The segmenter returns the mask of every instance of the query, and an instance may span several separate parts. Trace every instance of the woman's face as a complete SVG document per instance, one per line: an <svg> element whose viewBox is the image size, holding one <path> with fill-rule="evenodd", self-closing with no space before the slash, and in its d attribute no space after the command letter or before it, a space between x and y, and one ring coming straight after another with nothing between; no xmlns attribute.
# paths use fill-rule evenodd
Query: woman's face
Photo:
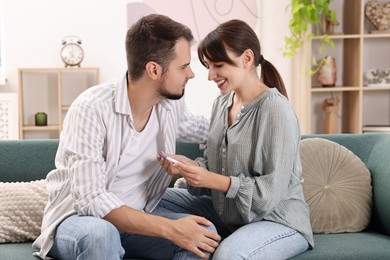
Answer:
<svg viewBox="0 0 390 260"><path fill-rule="evenodd" d="M229 64L225 62L214 62L210 61L205 57L205 61L208 66L209 73L208 74L208 80L213 81L217 84L217 86L222 94L226 94L237 89L237 88L241 87L242 83L245 78L247 71L244 67L243 59L243 55L237 56L231 51L227 50L227 54L234 63L235 64Z"/></svg>

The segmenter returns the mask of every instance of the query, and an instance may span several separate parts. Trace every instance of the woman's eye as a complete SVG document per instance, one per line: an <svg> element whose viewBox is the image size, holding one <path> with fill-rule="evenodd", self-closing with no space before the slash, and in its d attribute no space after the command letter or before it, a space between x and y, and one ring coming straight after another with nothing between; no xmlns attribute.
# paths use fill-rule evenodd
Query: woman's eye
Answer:
<svg viewBox="0 0 390 260"><path fill-rule="evenodd" d="M215 64L215 67L218 68L222 67L224 65L222 64Z"/></svg>

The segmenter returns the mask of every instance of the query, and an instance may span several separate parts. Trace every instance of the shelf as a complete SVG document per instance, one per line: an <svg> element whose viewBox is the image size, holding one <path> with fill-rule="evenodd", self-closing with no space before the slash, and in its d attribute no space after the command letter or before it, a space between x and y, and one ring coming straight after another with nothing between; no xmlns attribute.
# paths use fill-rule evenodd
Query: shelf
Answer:
<svg viewBox="0 0 390 260"><path fill-rule="evenodd" d="M293 73L293 90L294 105L300 122L302 134L327 134L326 129L327 116L322 107L325 100L331 98L339 98L341 103L337 115L337 129L336 134L343 133L359 134L368 129L364 127L370 125L390 125L390 83L376 86L367 86L367 80L364 74L370 69L377 69L382 72L389 68L390 62L390 33L368 33L373 27L365 16L364 10L367 0L341 0L331 1L330 9L336 11L336 18L340 25L335 27L334 33L326 36L334 41L334 48L327 46L324 54L317 51L321 45L320 41L325 35L319 35L316 27L310 28L314 35L310 40L305 40L293 66L304 72L310 71L313 67L312 60L320 61L324 56L333 56L336 62L336 87L323 87L319 81L317 73L309 77L304 73Z"/></svg>
<svg viewBox="0 0 390 260"><path fill-rule="evenodd" d="M363 91L377 91L384 90L382 91L389 90L390 90L390 84L384 84L386 85L381 85L377 86L373 85L369 86L371 85L364 85L363 87Z"/></svg>
<svg viewBox="0 0 390 260"><path fill-rule="evenodd" d="M363 37L366 38L386 38L390 37L390 33L385 33L387 34L364 34Z"/></svg>
<svg viewBox="0 0 390 260"><path fill-rule="evenodd" d="M70 67L66 68L19 68L19 70L25 71L40 72L44 72L42 73L49 72L68 71L97 71L100 69L93 67Z"/></svg>
<svg viewBox="0 0 390 260"><path fill-rule="evenodd" d="M68 111L70 107L71 106L63 106L61 107L62 111Z"/></svg>
<svg viewBox="0 0 390 260"><path fill-rule="evenodd" d="M359 34L336 34L332 35L328 35L326 36L332 40L347 39L360 39L361 37L361 35ZM312 40L320 40L325 37L322 35L320 36L313 36Z"/></svg>
<svg viewBox="0 0 390 260"><path fill-rule="evenodd" d="M19 139L30 138L58 138L62 129L62 122L72 102L86 89L99 83L99 68L87 67L75 68L21 68L18 70L19 76ZM35 126L35 114L38 112L45 112L47 115L48 126Z"/></svg>
<svg viewBox="0 0 390 260"><path fill-rule="evenodd" d="M368 126L363 126L363 132L389 132L390 134L390 126L388 125L366 125Z"/></svg>
<svg viewBox="0 0 390 260"><path fill-rule="evenodd" d="M336 92L353 91L359 91L360 89L359 87L347 86L342 86L330 87L316 86L312 86L311 92Z"/></svg>
<svg viewBox="0 0 390 260"><path fill-rule="evenodd" d="M58 132L59 128L60 130L59 125L54 125L42 126L28 125L24 125L22 129L24 131L48 131L57 130Z"/></svg>

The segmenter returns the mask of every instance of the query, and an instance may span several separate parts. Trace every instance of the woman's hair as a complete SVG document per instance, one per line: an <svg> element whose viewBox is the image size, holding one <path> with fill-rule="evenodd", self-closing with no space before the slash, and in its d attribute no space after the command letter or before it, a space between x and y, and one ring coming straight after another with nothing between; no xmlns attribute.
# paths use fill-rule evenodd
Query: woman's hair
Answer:
<svg viewBox="0 0 390 260"><path fill-rule="evenodd" d="M167 71L170 63L176 56L175 47L177 41L182 38L192 44L194 38L190 29L186 26L173 20L168 17L163 15L152 14L143 17L134 24L128 31L126 37L126 47L128 71L131 80L138 80L144 73L146 64L150 61L154 61L162 66L163 75Z"/></svg>
<svg viewBox="0 0 390 260"><path fill-rule="evenodd" d="M275 67L261 55L261 48L259 40L256 34L248 24L240 20L234 19L221 24L214 30L209 33L200 43L198 49L198 55L201 62L205 67L208 67L205 58L213 62L225 62L232 65L235 65L228 55L226 49L232 51L235 55L240 56L245 50L249 49L253 50L255 66L261 65L261 74L264 84L271 88L276 87L280 93L287 97L287 93L282 79L279 73Z"/></svg>

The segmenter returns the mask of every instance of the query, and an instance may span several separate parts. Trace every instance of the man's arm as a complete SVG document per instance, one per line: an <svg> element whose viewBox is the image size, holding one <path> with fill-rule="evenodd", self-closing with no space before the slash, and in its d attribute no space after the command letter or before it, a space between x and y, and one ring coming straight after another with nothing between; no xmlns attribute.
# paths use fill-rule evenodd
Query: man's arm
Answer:
<svg viewBox="0 0 390 260"><path fill-rule="evenodd" d="M113 210L103 218L118 228L118 229L127 233L132 233L149 236L162 237L171 241L178 246L194 253L200 257L205 258L209 257L201 250L211 253L213 253L218 245L218 241L221 239L219 235L199 225L209 226L213 224L203 217L195 216L189 216L177 220L173 220L150 214L139 211L126 206L123 206Z"/></svg>

